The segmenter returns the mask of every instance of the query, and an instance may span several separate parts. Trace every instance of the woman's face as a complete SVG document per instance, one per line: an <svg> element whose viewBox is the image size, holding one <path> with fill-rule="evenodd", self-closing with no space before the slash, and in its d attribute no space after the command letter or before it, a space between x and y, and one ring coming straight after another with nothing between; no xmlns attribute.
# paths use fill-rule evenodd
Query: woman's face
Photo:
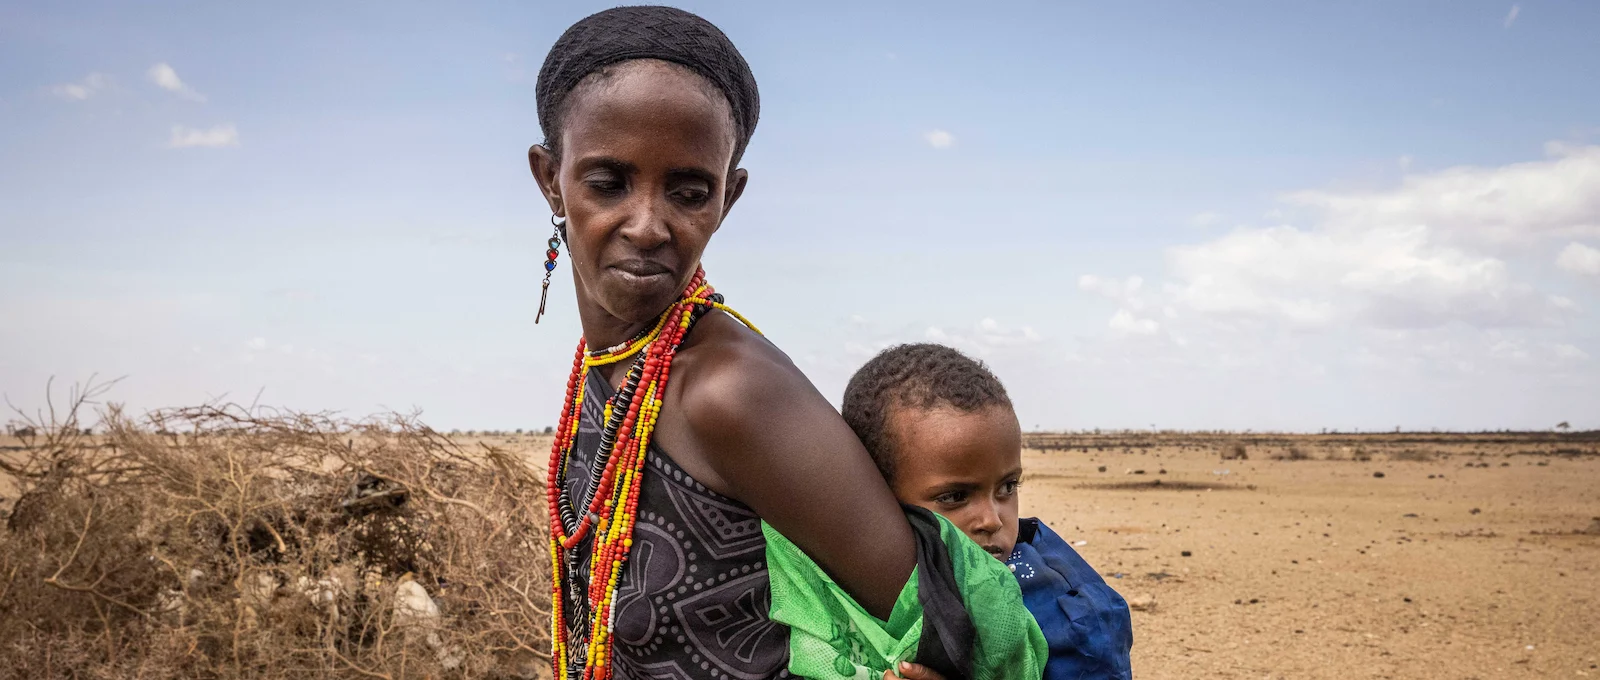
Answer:
<svg viewBox="0 0 1600 680"><path fill-rule="evenodd" d="M745 187L746 171L730 169L736 134L727 103L716 89L685 68L655 60L638 60L615 66L601 81L582 84L569 95L561 132L559 161L540 145L530 150L530 164L554 214L565 217L567 240L580 308L586 322L603 319L631 326L651 321L675 301L696 270L707 243Z"/></svg>

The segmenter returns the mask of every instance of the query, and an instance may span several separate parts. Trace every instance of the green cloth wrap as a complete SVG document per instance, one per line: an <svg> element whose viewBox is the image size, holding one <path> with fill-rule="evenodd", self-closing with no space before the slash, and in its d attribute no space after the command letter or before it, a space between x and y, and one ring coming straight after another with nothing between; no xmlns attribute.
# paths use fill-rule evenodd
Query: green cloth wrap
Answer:
<svg viewBox="0 0 1600 680"><path fill-rule="evenodd" d="M771 594L770 617L790 627L790 673L803 678L828 679L880 680L885 670L897 669L900 661L914 661L922 628L922 611L918 602L917 575L914 571L899 595L887 623L871 615L840 588L812 559L775 529L763 521ZM946 519L940 516L940 537L947 547L961 595L978 634L972 669L972 680L1038 680L1048 656L1046 639L1024 604L1018 584L1006 565L981 549Z"/></svg>

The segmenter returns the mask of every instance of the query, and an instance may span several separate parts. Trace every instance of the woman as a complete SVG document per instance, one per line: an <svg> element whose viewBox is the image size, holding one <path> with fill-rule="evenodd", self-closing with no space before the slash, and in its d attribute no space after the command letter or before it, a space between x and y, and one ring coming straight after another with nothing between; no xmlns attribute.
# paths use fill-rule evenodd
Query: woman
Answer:
<svg viewBox="0 0 1600 680"><path fill-rule="evenodd" d="M693 14L663 7L629 7L600 12L573 25L555 44L542 67L537 86L539 118L547 140L529 150L529 163L569 253L583 336L551 461L551 508L557 583L557 670L591 668L595 676L752 679L787 676L789 630L771 619L763 520L803 550L868 613L886 620L918 560L913 531L866 452L840 416L783 352L722 307L700 276L700 256L746 188L748 173L738 165L760 114L756 83L742 56L718 29ZM558 258L557 237L552 237L547 272Z"/></svg>

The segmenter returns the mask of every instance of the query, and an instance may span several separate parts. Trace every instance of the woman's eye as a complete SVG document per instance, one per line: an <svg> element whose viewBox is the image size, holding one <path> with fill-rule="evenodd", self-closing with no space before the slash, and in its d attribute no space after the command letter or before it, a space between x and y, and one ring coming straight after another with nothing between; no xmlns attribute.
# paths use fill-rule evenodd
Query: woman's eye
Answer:
<svg viewBox="0 0 1600 680"><path fill-rule="evenodd" d="M584 180L585 185L595 192L607 195L612 195L619 194L626 189L625 183L619 179L604 177L595 177Z"/></svg>
<svg viewBox="0 0 1600 680"><path fill-rule="evenodd" d="M704 203L709 197L709 193L703 190L684 188L673 193L681 201L687 204L696 205Z"/></svg>

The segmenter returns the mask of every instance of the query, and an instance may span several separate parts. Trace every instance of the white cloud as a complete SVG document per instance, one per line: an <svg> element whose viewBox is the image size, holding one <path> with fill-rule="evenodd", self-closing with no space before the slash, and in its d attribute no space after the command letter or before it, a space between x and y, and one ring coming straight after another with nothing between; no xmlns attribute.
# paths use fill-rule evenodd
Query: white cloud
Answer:
<svg viewBox="0 0 1600 680"><path fill-rule="evenodd" d="M1557 257L1556 264L1561 269L1573 273L1594 276L1600 276L1600 250L1577 242L1572 242L1567 245Z"/></svg>
<svg viewBox="0 0 1600 680"><path fill-rule="evenodd" d="M1138 317L1126 308L1118 310L1108 322L1108 326L1115 334L1144 335L1154 335L1160 330L1160 324L1152 319Z"/></svg>
<svg viewBox="0 0 1600 680"><path fill-rule="evenodd" d="M1098 294L1119 304L1137 311L1143 308L1144 303L1140 294L1145 280L1139 276L1131 276L1123 280L1109 279L1090 274L1080 276L1078 284L1081 290Z"/></svg>
<svg viewBox="0 0 1600 680"><path fill-rule="evenodd" d="M184 98L199 102L205 102L207 98L183 82L172 67L165 63L158 63L150 68L147 72L147 76L151 82L164 89L175 93Z"/></svg>
<svg viewBox="0 0 1600 680"><path fill-rule="evenodd" d="M1201 227L1207 227L1217 225L1223 221L1223 216L1217 213L1208 211L1202 212L1192 216L1189 221L1192 226Z"/></svg>
<svg viewBox="0 0 1600 680"><path fill-rule="evenodd" d="M945 149L951 147L955 142L955 138L953 134L947 131L940 129L936 129L925 133L924 138L930 146L936 149Z"/></svg>
<svg viewBox="0 0 1600 680"><path fill-rule="evenodd" d="M1558 344L1553 349L1555 355L1558 359L1566 361L1587 361L1590 357L1586 352L1570 344Z"/></svg>
<svg viewBox="0 0 1600 680"><path fill-rule="evenodd" d="M998 350L1008 350L1037 345L1044 341L1043 336L1030 326L1011 328L991 318L983 318L968 331L948 331L938 326L928 327L923 334L925 341L949 345L978 356L987 356Z"/></svg>
<svg viewBox="0 0 1600 680"><path fill-rule="evenodd" d="M1402 170L1409 170L1415 159L1410 155L1402 155L1396 160L1398 167Z"/></svg>
<svg viewBox="0 0 1600 680"><path fill-rule="evenodd" d="M1487 247L1526 246L1547 237L1600 236L1600 146L1577 147L1554 142L1546 145L1547 159L1488 168L1458 167L1432 173L1407 175L1394 190L1364 192L1301 191L1286 195L1286 202L1313 210L1330 231L1354 231L1427 227L1433 240Z"/></svg>
<svg viewBox="0 0 1600 680"><path fill-rule="evenodd" d="M231 147L239 145L239 138L237 130L232 123L213 126L208 129L191 128L180 125L173 126L169 143L170 148L207 147L212 148Z"/></svg>
<svg viewBox="0 0 1600 680"><path fill-rule="evenodd" d="M99 73L91 73L79 82L54 85L49 88L50 93L58 97L73 101L82 101L90 98L110 85L109 77Z"/></svg>
<svg viewBox="0 0 1600 680"><path fill-rule="evenodd" d="M1153 287L1137 276L1119 280L1090 275L1080 277L1078 287L1116 302L1117 312L1108 324L1113 334L1183 334L1190 337L1201 328L1227 328L1264 333L1274 327L1334 334L1356 329L1392 330L1445 328L1454 325L1477 329L1556 327L1580 311L1573 301L1538 289L1509 265L1523 252L1556 238L1600 232L1600 146L1574 147L1551 144L1545 160L1484 168L1471 167L1408 175L1394 188L1372 191L1301 191L1285 197L1300 225L1237 228L1214 238L1166 249L1164 283ZM1557 258L1558 267L1576 273L1600 276L1600 250L1573 241Z"/></svg>
<svg viewBox="0 0 1600 680"><path fill-rule="evenodd" d="M1180 305L1201 313L1277 319L1296 327L1323 327L1354 322L1369 326L1391 328L1426 328L1456 321L1482 326L1537 325L1561 316L1558 301L1512 279L1505 263L1497 258L1433 243L1426 227L1393 228L1356 231L1277 227L1261 229L1240 229L1211 242L1169 249L1166 259L1175 281L1168 290Z"/></svg>
<svg viewBox="0 0 1600 680"><path fill-rule="evenodd" d="M1504 28L1510 28L1519 16L1520 12L1520 4L1513 4L1503 21Z"/></svg>

